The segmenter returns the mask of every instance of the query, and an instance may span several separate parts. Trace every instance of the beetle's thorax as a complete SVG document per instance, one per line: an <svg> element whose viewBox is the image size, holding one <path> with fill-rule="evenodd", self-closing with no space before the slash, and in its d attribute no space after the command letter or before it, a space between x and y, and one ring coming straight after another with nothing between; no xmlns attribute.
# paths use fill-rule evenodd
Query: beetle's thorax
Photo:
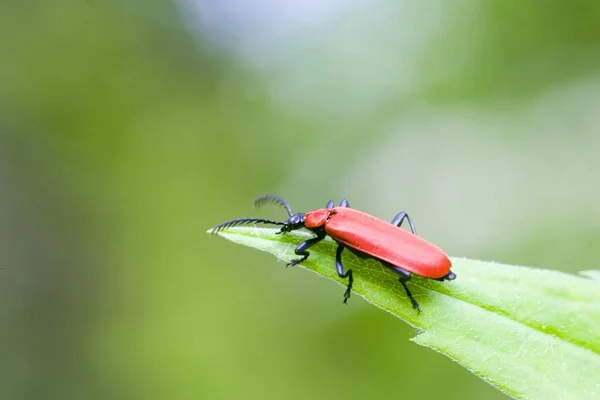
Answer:
<svg viewBox="0 0 600 400"><path fill-rule="evenodd" d="M332 210L327 208L317 209L318 210L311 211L305 214L305 219L304 224L306 228L311 229L319 228L324 226L332 212Z"/></svg>

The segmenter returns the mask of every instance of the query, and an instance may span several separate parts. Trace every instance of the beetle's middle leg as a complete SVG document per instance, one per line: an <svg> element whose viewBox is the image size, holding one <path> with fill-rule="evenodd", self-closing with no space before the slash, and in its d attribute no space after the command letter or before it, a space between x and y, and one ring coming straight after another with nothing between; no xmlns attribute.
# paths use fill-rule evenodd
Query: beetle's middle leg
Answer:
<svg viewBox="0 0 600 400"><path fill-rule="evenodd" d="M395 216L391 222L391 224L401 227L401 226L405 219L409 223L410 229L413 234L417 235L417 233L411 218L410 217L406 212L402 211Z"/></svg>
<svg viewBox="0 0 600 400"><path fill-rule="evenodd" d="M408 297L413 307L420 313L421 309L418 303L414 298L407 285L406 284L411 278L411 273L402 268L398 267L382 261L383 265L391 269L399 275L399 281L403 286Z"/></svg>
<svg viewBox="0 0 600 400"><path fill-rule="evenodd" d="M344 267L342 262L341 255L345 247L343 245L339 244L336 251L336 261L335 259L336 269L337 273L340 278L348 278L348 284L346 290L344 294L344 300L343 302L347 304L347 300L350 296L353 283L353 276L351 268L346 272L344 271Z"/></svg>

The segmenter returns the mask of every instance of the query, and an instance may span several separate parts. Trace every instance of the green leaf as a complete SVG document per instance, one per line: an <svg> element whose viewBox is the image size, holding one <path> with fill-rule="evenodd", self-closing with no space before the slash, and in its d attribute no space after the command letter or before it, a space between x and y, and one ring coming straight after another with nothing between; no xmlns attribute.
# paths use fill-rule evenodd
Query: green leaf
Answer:
<svg viewBox="0 0 600 400"><path fill-rule="evenodd" d="M374 260L358 258L349 252L344 252L344 266L353 270L355 279L353 293L362 297L374 305L402 319L421 331L412 341L442 353L512 397L522 399L600 399L600 271L584 271L581 277L554 271L452 257L453 271L458 275L455 281L438 282L413 275L409 285L423 311L420 315L411 306L395 273ZM274 228L238 227L220 231L219 235L234 242L268 252L285 261L295 258L294 247L302 241L315 235L300 230L280 236ZM303 263L298 265L346 286L346 282L338 277L335 271L335 242L328 238L310 249L311 256ZM340 290L340 304L344 293Z"/></svg>

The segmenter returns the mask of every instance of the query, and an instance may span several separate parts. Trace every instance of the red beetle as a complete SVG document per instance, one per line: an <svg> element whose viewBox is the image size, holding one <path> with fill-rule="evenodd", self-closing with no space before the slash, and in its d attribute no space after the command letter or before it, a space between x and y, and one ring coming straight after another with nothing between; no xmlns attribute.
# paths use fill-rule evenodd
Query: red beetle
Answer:
<svg viewBox="0 0 600 400"><path fill-rule="evenodd" d="M295 265L307 259L310 254L307 250L328 235L338 244L335 261L337 273L341 278L348 278L348 284L344 296L344 304L350 296L353 282L352 269L345 272L341 257L343 250L346 248L361 257L368 257L378 260L385 266L399 274L399 278L413 307L420 312L420 307L412 295L406 284L413 273L427 278L441 281L446 280L453 280L457 277L451 270L451 261L444 251L418 236L412 221L406 212L398 213L390 223L360 211L350 208L347 200L343 198L338 207L334 207L334 203L331 199L324 208L304 213L293 213L288 203L280 197L268 194L255 199L255 205L259 206L270 201L283 206L289 214L289 218L286 222L273 221L260 218L241 218L225 222L212 228L211 235L223 229L242 224L263 223L283 226L278 233L284 233L306 227L317 236L300 243L294 252L302 258L290 260L286 265ZM409 223L411 233L400 228L405 219Z"/></svg>

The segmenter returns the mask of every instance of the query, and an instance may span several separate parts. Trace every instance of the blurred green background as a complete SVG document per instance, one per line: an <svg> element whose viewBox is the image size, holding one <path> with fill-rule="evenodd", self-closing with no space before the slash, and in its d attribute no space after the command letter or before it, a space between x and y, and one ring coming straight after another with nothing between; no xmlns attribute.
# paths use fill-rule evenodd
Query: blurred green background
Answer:
<svg viewBox="0 0 600 400"><path fill-rule="evenodd" d="M404 209L410 212L420 233L453 255L571 271L598 268L597 253L600 243L600 158L600 3L588 0L507 2L503 0L451 2L428 1L186 1L4 0L0 10L0 399L387 399L391 398L502 399L506 396L445 357L409 342L416 330L354 296L344 307L341 287L299 269L285 268L272 257L207 235L205 230L227 219L244 216L285 217L282 209L254 210L251 203L257 195L271 191L289 200L296 211L308 210L347 196L352 206L387 219Z"/></svg>

